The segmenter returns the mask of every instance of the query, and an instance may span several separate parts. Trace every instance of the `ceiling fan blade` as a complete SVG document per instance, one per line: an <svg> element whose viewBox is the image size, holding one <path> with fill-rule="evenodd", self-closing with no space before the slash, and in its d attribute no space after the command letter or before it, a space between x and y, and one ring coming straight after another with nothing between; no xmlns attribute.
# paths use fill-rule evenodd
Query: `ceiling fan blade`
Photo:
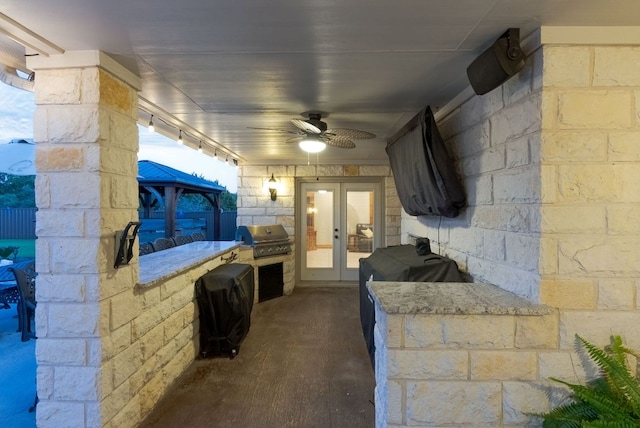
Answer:
<svg viewBox="0 0 640 428"><path fill-rule="evenodd" d="M325 132L328 134L333 134L338 137L343 137L351 140L368 139L372 139L376 137L376 135L365 131L353 129L343 128L333 128L335 129L330 129Z"/></svg>
<svg viewBox="0 0 640 428"><path fill-rule="evenodd" d="M323 131L314 125L304 120L293 118L295 119L291 119L291 122L298 128L306 132L314 134L319 134Z"/></svg>
<svg viewBox="0 0 640 428"><path fill-rule="evenodd" d="M277 132L290 134L301 135L303 135L298 131L293 131L284 129L274 128L270 128L252 127L246 127L249 129L261 130Z"/></svg>
<svg viewBox="0 0 640 428"><path fill-rule="evenodd" d="M352 149L356 147L355 143L348 138L339 136L337 136L325 140L326 143L331 146L339 148L348 149Z"/></svg>
<svg viewBox="0 0 640 428"><path fill-rule="evenodd" d="M290 144L296 144L303 140L307 136L297 136L289 138L285 141L285 143Z"/></svg>

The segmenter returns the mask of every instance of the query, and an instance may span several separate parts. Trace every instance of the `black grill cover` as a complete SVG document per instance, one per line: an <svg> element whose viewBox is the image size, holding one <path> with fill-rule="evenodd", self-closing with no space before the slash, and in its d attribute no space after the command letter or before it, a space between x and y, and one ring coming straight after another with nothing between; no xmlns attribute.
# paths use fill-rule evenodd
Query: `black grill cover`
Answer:
<svg viewBox="0 0 640 428"><path fill-rule="evenodd" d="M199 310L200 324L200 352L202 357L208 357L224 355L233 357L238 353L240 345L248 333L250 326L250 319L254 297L254 271L252 266L247 264L234 263L222 265L203 275L195 282L195 293Z"/></svg>
<svg viewBox="0 0 640 428"><path fill-rule="evenodd" d="M374 281L425 282L463 282L463 279L454 260L433 253L422 256L418 255L415 246L411 245L396 246L376 249L369 257L360 259L359 276L360 319L365 340L372 364L375 369L375 350L373 333L375 322L375 310L373 302L366 287L366 283L372 275Z"/></svg>

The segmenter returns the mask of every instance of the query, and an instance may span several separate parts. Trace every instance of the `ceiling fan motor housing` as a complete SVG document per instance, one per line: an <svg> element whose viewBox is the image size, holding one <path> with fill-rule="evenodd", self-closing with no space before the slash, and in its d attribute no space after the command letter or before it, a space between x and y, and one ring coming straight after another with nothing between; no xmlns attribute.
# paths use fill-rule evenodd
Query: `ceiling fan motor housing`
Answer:
<svg viewBox="0 0 640 428"><path fill-rule="evenodd" d="M313 125L318 128L321 132L325 132L327 129L327 123L321 120L321 115L316 113L309 113L309 118L305 121Z"/></svg>

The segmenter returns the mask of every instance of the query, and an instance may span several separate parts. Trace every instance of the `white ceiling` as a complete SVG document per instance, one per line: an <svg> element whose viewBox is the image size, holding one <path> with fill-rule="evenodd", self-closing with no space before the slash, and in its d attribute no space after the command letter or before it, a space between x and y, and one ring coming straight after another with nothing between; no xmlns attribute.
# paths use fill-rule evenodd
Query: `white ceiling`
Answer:
<svg viewBox="0 0 640 428"><path fill-rule="evenodd" d="M634 26L640 22L639 0L197 0L0 0L0 12L63 50L103 50L142 77L142 104L168 112L167 122L179 120L217 143L244 164L306 164L308 156L293 144L285 144L287 135L281 132L260 131L248 127L295 129L289 120L311 110L326 112L329 128L356 128L376 134L377 139L356 141L356 149L327 148L319 157L322 163L386 163L385 140L427 104L436 109L445 104L467 87L466 66L509 27L520 27L523 38L541 25ZM147 112L141 112L141 122L148 122Z"/></svg>

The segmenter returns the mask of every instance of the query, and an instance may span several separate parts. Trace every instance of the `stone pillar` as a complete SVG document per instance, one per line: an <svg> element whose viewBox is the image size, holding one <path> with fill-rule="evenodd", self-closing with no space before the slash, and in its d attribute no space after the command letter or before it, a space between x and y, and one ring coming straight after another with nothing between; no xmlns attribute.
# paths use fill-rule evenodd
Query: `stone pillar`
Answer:
<svg viewBox="0 0 640 428"><path fill-rule="evenodd" d="M114 330L112 320L123 317L127 307L111 305L110 297L125 290L132 292L138 278L137 258L130 266L114 269L115 233L137 218L138 195L136 182L138 141L137 118L137 94L139 79L102 52L83 51L45 57L30 57L28 66L36 73L34 90L36 103L34 138L36 142L36 203L38 207L36 230L37 305L36 316L37 342L36 346L38 406L36 419L39 427L81 426L102 427L111 416L109 409L115 398L113 383L114 366L113 357L120 343L126 342L129 332Z"/></svg>

